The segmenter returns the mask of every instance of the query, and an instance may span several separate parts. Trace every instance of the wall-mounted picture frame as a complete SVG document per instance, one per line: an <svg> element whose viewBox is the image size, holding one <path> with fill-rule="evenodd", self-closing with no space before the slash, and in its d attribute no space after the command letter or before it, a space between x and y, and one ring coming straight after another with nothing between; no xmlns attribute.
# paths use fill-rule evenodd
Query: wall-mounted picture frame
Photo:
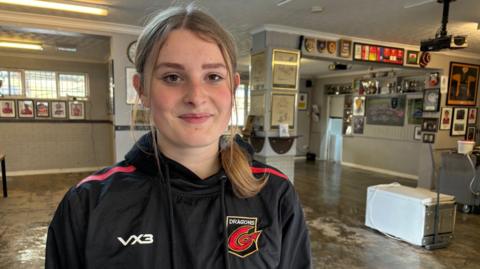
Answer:
<svg viewBox="0 0 480 269"><path fill-rule="evenodd" d="M255 54L251 55L251 89L254 90L261 90L265 89L266 71L266 56L265 52L260 52Z"/></svg>
<svg viewBox="0 0 480 269"><path fill-rule="evenodd" d="M365 96L355 96L353 99L353 116L364 116L365 114Z"/></svg>
<svg viewBox="0 0 480 269"><path fill-rule="evenodd" d="M467 126L467 118L468 108L454 108L453 113L453 117L450 135L453 136L464 136L466 132Z"/></svg>
<svg viewBox="0 0 480 269"><path fill-rule="evenodd" d="M478 109L476 108L470 108L468 111L468 124L476 124L477 119Z"/></svg>
<svg viewBox="0 0 480 269"><path fill-rule="evenodd" d="M85 119L85 104L84 102L74 101L70 101L69 104L69 114L68 112L69 119L74 120L81 120Z"/></svg>
<svg viewBox="0 0 480 269"><path fill-rule="evenodd" d="M439 88L435 88L433 89L426 89L424 90L423 101L423 111L426 112L437 112L439 111L440 103L440 90Z"/></svg>
<svg viewBox="0 0 480 269"><path fill-rule="evenodd" d="M273 49L272 62L272 85L274 89L294 90L297 88L298 72L300 56L298 51L282 50L277 49Z"/></svg>
<svg viewBox="0 0 480 269"><path fill-rule="evenodd" d="M438 119L436 118L424 118L421 126L421 130L424 132L437 132L438 128Z"/></svg>
<svg viewBox="0 0 480 269"><path fill-rule="evenodd" d="M365 117L361 116L354 116L353 119L353 134L363 134L364 132L364 127Z"/></svg>
<svg viewBox="0 0 480 269"><path fill-rule="evenodd" d="M419 60L419 51L411 50L407 50L406 55L406 64L404 65L411 65L418 66Z"/></svg>
<svg viewBox="0 0 480 269"><path fill-rule="evenodd" d="M470 141L476 141L476 127L472 126L470 127L468 127L466 132L465 139L465 140Z"/></svg>
<svg viewBox="0 0 480 269"><path fill-rule="evenodd" d="M306 93L299 93L298 96L298 109L301 110L305 110L307 109L308 101L308 94Z"/></svg>
<svg viewBox="0 0 480 269"><path fill-rule="evenodd" d="M428 143L433 144L435 141L435 134L431 133L423 133L422 138L422 142L424 143Z"/></svg>
<svg viewBox="0 0 480 269"><path fill-rule="evenodd" d="M478 89L478 81L479 77L480 65L469 64L456 62L450 62L448 89L446 101L446 105L453 106L475 106L477 97Z"/></svg>
<svg viewBox="0 0 480 269"><path fill-rule="evenodd" d="M17 100L18 116L20 118L34 118L34 105L33 100Z"/></svg>
<svg viewBox="0 0 480 269"><path fill-rule="evenodd" d="M253 91L250 97L250 115L259 116L263 116L265 112L265 104L266 102L264 93L259 94Z"/></svg>
<svg viewBox="0 0 480 269"><path fill-rule="evenodd" d="M415 126L414 129L414 134L413 139L418 141L422 140L422 133L421 126Z"/></svg>
<svg viewBox="0 0 480 269"><path fill-rule="evenodd" d="M352 41L350 40L340 39L339 42L339 56L343 58L351 58L352 54Z"/></svg>
<svg viewBox="0 0 480 269"><path fill-rule="evenodd" d="M294 128L295 110L295 94L272 94L271 117L271 128L278 128L279 124L288 124L290 128Z"/></svg>
<svg viewBox="0 0 480 269"><path fill-rule="evenodd" d="M453 114L453 109L450 107L444 107L441 109L440 124L440 130L450 130L452 122Z"/></svg>
<svg viewBox="0 0 480 269"><path fill-rule="evenodd" d="M355 42L353 52L354 53L353 58L356 61L360 61L381 63L385 63L397 65L404 65L404 49L402 48L389 47L380 45L374 44L359 43Z"/></svg>
<svg viewBox="0 0 480 269"><path fill-rule="evenodd" d="M49 101L35 101L35 117L38 118L49 118L50 116L50 106Z"/></svg>
<svg viewBox="0 0 480 269"><path fill-rule="evenodd" d="M134 105L136 102L140 103L139 98L137 98L137 93L133 85L133 78L136 73L136 69L132 67L127 67L126 70L126 79L125 83L126 87L126 103L132 105Z"/></svg>
<svg viewBox="0 0 480 269"><path fill-rule="evenodd" d="M0 118L15 118L16 116L16 111L15 100L0 100Z"/></svg>
<svg viewBox="0 0 480 269"><path fill-rule="evenodd" d="M64 101L53 101L51 102L52 118L66 119L65 118L67 117L67 113L66 102Z"/></svg>

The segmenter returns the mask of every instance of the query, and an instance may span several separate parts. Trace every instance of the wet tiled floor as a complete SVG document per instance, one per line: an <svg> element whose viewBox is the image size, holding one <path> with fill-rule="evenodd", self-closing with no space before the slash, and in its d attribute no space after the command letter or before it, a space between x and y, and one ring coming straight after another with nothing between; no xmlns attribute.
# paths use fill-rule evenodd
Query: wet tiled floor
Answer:
<svg viewBox="0 0 480 269"><path fill-rule="evenodd" d="M455 239L448 248L431 251L389 238L364 226L366 190L367 186L396 181L413 187L417 182L403 179L397 180L393 177L364 171L324 162L308 163L299 160L296 164L295 185L303 204L311 236L314 268L353 269L357 268L402 269L456 268L467 269L480 268L480 215L457 213ZM60 174L9 178L9 198L0 198L0 269L43 268L44 260L44 248L48 224L56 207L69 187L73 185L88 174Z"/></svg>

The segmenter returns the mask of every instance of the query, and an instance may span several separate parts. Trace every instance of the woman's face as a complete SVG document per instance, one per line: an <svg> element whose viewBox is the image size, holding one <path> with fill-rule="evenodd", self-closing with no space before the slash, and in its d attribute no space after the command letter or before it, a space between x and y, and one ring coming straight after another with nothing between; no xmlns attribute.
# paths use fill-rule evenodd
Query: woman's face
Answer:
<svg viewBox="0 0 480 269"><path fill-rule="evenodd" d="M200 38L189 30L180 29L170 33L159 53L153 72L150 93L150 103L154 121L160 133L161 144L181 148L191 148L211 146L218 147L218 139L226 128L231 115L232 101L230 85L225 61L217 44ZM239 82L239 77L236 73L235 80L235 87Z"/></svg>

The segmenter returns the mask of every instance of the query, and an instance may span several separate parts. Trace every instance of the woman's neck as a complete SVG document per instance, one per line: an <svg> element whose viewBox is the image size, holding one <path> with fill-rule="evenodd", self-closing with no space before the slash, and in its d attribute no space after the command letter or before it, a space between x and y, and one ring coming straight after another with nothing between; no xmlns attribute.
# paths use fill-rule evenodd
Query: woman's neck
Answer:
<svg viewBox="0 0 480 269"><path fill-rule="evenodd" d="M181 164L196 174L199 178L204 179L216 173L220 170L221 164L220 165L218 146L213 144L205 147L191 148L179 148L159 140L158 145L161 152L167 157Z"/></svg>

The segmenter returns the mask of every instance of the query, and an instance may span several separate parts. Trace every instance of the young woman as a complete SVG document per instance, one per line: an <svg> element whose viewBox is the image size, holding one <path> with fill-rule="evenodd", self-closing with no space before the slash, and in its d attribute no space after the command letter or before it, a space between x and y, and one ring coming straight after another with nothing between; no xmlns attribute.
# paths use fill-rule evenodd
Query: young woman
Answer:
<svg viewBox="0 0 480 269"><path fill-rule="evenodd" d="M134 78L134 85L144 106L150 108L152 131L139 140L122 162L97 172L86 178L69 190L56 212L48 231L46 258L46 268L261 268L288 268L299 269L311 267L309 239L300 203L292 185L284 174L273 168L252 160L247 147L232 135L222 136L228 125L234 100L234 90L239 84L239 76L235 69L236 64L235 47L231 37L214 19L199 10L189 7L168 9L152 19L139 37L135 62L138 74Z"/></svg>

